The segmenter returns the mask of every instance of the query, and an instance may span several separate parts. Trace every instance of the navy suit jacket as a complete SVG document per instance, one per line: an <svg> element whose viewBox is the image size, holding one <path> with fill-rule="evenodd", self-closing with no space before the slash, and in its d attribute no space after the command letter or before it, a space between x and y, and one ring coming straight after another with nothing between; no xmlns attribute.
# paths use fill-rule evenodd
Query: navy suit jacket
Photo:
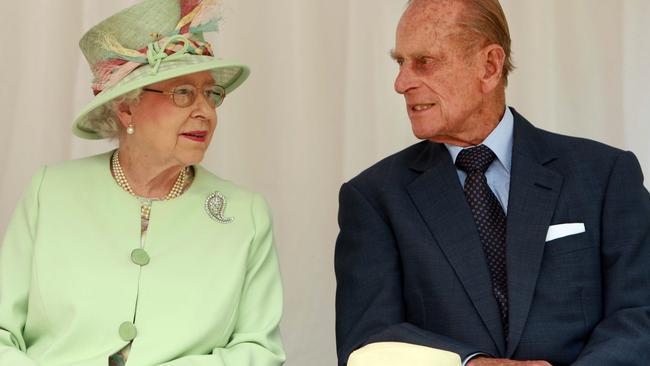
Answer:
<svg viewBox="0 0 650 366"><path fill-rule="evenodd" d="M641 169L634 155L596 142L554 134L536 128L514 110L514 138L507 220L507 258L510 335L506 342L491 285L489 272L477 230L451 158L444 145L423 141L383 160L343 185L340 192L339 224L341 229L336 243L335 266L337 280L336 329L339 365L346 365L349 353L366 344L381 341L401 341L454 351L464 358L476 352L484 352L493 356L521 360L547 360L555 366L569 365L650 366L650 195L644 187ZM548 226L562 223L584 223L586 232L545 242Z"/></svg>

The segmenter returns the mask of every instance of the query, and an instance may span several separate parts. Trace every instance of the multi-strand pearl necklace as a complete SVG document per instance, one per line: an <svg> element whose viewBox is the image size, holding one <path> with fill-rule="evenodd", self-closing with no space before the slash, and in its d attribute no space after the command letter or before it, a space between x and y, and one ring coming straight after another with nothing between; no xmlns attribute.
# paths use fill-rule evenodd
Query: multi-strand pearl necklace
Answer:
<svg viewBox="0 0 650 366"><path fill-rule="evenodd" d="M145 201L149 204L142 203L141 207L141 216L148 219L150 212L150 203L153 199L144 199L136 195L128 182L123 170L119 161L119 150L116 150L111 159L111 169L115 178L115 179L120 187L130 194L141 199L141 201ZM169 200L180 196L184 189L188 175L188 167L184 167L181 171L176 181L169 192L162 200Z"/></svg>

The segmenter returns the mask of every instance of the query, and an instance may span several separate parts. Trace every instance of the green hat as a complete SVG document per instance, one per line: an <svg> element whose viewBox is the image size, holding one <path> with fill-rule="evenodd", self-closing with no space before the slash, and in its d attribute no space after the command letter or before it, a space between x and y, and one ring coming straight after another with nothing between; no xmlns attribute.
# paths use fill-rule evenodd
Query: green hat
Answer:
<svg viewBox="0 0 650 366"><path fill-rule="evenodd" d="M115 98L142 87L180 76L203 71L211 71L216 83L224 87L228 93L238 87L248 76L250 72L248 67L237 62L214 58L210 44L203 37L203 32L216 31L218 19L214 16L216 8L216 0L145 0L112 16L90 29L81 39L79 45L94 74L93 90L96 96L75 118L72 130L75 135L88 139L99 139L103 138L87 123L89 113Z"/></svg>

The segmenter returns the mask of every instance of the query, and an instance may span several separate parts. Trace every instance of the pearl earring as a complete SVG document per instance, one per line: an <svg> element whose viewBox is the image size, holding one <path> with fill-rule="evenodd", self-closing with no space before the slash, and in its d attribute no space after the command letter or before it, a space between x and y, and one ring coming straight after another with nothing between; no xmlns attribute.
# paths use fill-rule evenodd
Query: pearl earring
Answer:
<svg viewBox="0 0 650 366"><path fill-rule="evenodd" d="M126 130L127 134L129 135L133 135L135 131L135 129L133 125L131 124L129 124Z"/></svg>

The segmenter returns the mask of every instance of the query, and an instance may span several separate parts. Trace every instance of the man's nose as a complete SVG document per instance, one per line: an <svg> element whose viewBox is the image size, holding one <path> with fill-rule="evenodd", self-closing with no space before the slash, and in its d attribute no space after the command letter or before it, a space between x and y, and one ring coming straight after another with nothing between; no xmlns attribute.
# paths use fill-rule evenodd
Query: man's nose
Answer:
<svg viewBox="0 0 650 366"><path fill-rule="evenodd" d="M394 87L396 92L400 94L405 94L409 90L416 87L418 84L418 80L416 76L411 69L411 68L406 65L402 65L398 74L395 80Z"/></svg>

